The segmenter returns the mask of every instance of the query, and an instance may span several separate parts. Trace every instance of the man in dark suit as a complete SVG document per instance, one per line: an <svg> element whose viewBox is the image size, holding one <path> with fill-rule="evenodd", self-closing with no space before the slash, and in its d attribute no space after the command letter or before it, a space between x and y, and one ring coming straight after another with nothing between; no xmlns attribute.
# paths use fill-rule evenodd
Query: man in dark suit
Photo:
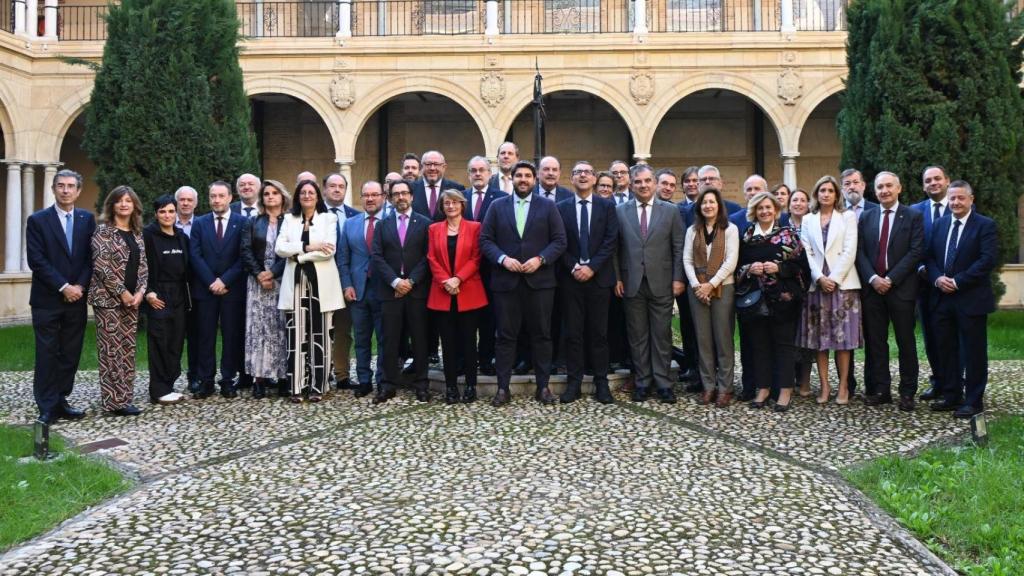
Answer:
<svg viewBox="0 0 1024 576"><path fill-rule="evenodd" d="M636 165L631 170L634 199L616 208L619 232L618 256L619 276L615 289L616 295L623 297L629 343L634 368L635 382L632 398L636 403L646 401L652 383L656 386L659 400L664 403L674 403L676 399L669 377L672 340L671 331L673 298L681 295L685 289L683 263L684 230L677 206L654 199L654 172L648 165Z"/></svg>
<svg viewBox="0 0 1024 576"><path fill-rule="evenodd" d="M560 163L557 158L550 156L544 156L540 161L538 168L538 182L535 190L536 194L556 204L574 195L570 190L558 184L561 176ZM553 302L551 321L552 355L554 371L558 372L565 368L563 332L562 331L564 320L561 313L561 295L559 286L556 290ZM521 337L519 345L519 364L524 368L530 364L529 347L528 341Z"/></svg>
<svg viewBox="0 0 1024 576"><path fill-rule="evenodd" d="M384 376L373 402L378 405L394 397L401 373L399 350L403 331L410 335L415 370L412 376L418 402L428 402L430 398L428 387L427 309L426 304L429 289L430 273L427 260L429 219L424 215L414 212L411 206L412 191L407 181L392 183L390 195L396 213L381 222L372 239L372 277L373 287L381 303L383 341L384 349L382 353Z"/></svg>
<svg viewBox="0 0 1024 576"><path fill-rule="evenodd" d="M585 361L588 353L594 376L595 399L602 404L613 403L607 377L609 364L607 334L610 291L615 282L613 258L618 234L618 223L613 202L592 194L596 178L593 166L589 162L581 161L573 166L572 177L575 195L556 204L568 238L566 249L559 261L557 275L562 296L561 305L565 328L567 376L567 387L560 399L562 403L570 403L580 398ZM589 340L589 347L585 348L584 342Z"/></svg>
<svg viewBox="0 0 1024 576"><path fill-rule="evenodd" d="M190 266L192 270L191 295L199 317L197 371L200 385L195 397L200 399L210 397L214 392L217 329L219 325L222 341L220 393L225 399L238 397L235 380L242 368L245 326L246 276L242 267L240 255L240 243L244 217L230 211L231 184L218 180L209 186L208 195L211 212L196 219L190 237Z"/></svg>
<svg viewBox="0 0 1024 576"><path fill-rule="evenodd" d="M51 425L57 418L78 419L84 417L84 412L71 406L66 398L71 394L80 359L87 319L86 295L92 275L91 238L96 226L93 214L74 207L81 190L82 176L71 170L60 170L55 176L52 186L56 204L32 214L26 223L26 244L27 260L32 273L30 302L35 342L35 356L33 390L40 421Z"/></svg>
<svg viewBox="0 0 1024 576"><path fill-rule="evenodd" d="M673 346L673 357L680 366L679 375L679 381L693 381L687 388L687 392L700 392L704 388L698 380L697 368L698 364L696 336L689 305L689 299L685 292L675 300L679 313L682 342L682 348ZM684 213L689 211L692 219L692 210L685 209L691 202L684 196L677 205L674 199L678 188L678 177L671 168L663 168L655 171L656 191L656 198L677 206L680 210L680 214L684 219L684 232L686 228ZM696 183L696 170L692 176Z"/></svg>
<svg viewBox="0 0 1024 576"><path fill-rule="evenodd" d="M848 209L853 211L859 221L866 212L878 208L878 204L867 200L865 196L866 184L860 171L854 168L849 168L842 171L840 177L840 182L842 193ZM848 386L850 398L852 397L857 387L857 382L855 372L855 358L851 354L848 371ZM865 360L865 371L864 380L866 388L871 373ZM838 358L836 358L836 370L839 371Z"/></svg>
<svg viewBox="0 0 1024 576"><path fill-rule="evenodd" d="M512 142L506 141L499 146L497 153L498 171L490 177L488 183L490 187L499 190L507 195L511 195L514 191L513 187L511 170L520 159L518 146Z"/></svg>
<svg viewBox="0 0 1024 576"><path fill-rule="evenodd" d="M259 208L257 198L260 186L260 180L253 174L247 173L237 177L235 187L240 199L229 204L232 212L239 214L249 219L256 218L259 212Z"/></svg>
<svg viewBox="0 0 1024 576"><path fill-rule="evenodd" d="M922 186L928 197L911 207L923 214L924 233L926 252L931 245L931 233L934 226L947 212L947 191L949 181L944 168L937 166L927 166L922 174ZM918 299L918 311L926 354L931 371L929 379L930 387L919 396L923 400L933 400L940 397L936 384L938 368L941 363L938 353L938 344L935 339L935 332L932 328L932 315L930 305L935 288L932 282L927 281L927 271L924 261L919 267L919 273L922 277L921 290Z"/></svg>
<svg viewBox="0 0 1024 576"><path fill-rule="evenodd" d="M483 256L492 266L491 283L497 320L496 366L498 390L492 401L492 406L502 406L510 401L509 386L519 333L524 322L531 343L537 390L535 399L547 405L557 401L548 388L552 351L549 321L557 282L553 268L566 247L565 230L555 204L535 194L536 170L532 163L521 161L512 169L516 195L503 197L493 201L482 225L480 243Z"/></svg>
<svg viewBox="0 0 1024 576"><path fill-rule="evenodd" d="M557 204L559 202L573 196L572 191L558 184L561 175L560 166L558 159L552 156L546 156L541 159L538 167L539 175L537 186L535 191L543 197Z"/></svg>
<svg viewBox="0 0 1024 576"><path fill-rule="evenodd" d="M423 154L421 166L422 177L415 180L412 185L412 209L415 213L428 216L433 221L442 221L445 217L438 198L443 190L452 189L464 191L464 186L454 181L444 178L447 165L444 157L440 152L431 150Z"/></svg>
<svg viewBox="0 0 1024 576"><path fill-rule="evenodd" d="M987 381L987 315L995 311L995 301L991 283L991 274L997 263L998 237L994 220L972 211L974 195L971 187L966 181L956 180L947 187L948 214L935 223L928 252L927 266L929 283L937 289L932 292L931 310L940 363L937 372L941 401L932 404L931 409L937 411L952 410L955 418L969 418L984 411L983 399Z"/></svg>
<svg viewBox="0 0 1024 576"><path fill-rule="evenodd" d="M888 328L892 324L899 352L899 410L910 412L914 409L919 371L914 330L916 301L919 281L917 269L924 255L924 237L923 220L920 213L898 202L901 187L899 179L894 173L882 171L876 177L874 183L875 193L880 202L880 209L867 211L858 223L858 249L856 266L862 282L862 301L866 364L871 376L866 383L865 405L874 406L892 402L889 365Z"/></svg>
<svg viewBox="0 0 1024 576"><path fill-rule="evenodd" d="M467 202L465 218L479 222L483 221L493 201L508 195L499 188L500 183L490 176L490 166L486 158L475 156L468 162L467 171L471 185L467 192ZM494 300L490 287L491 267L487 259L480 262L480 274L489 303L478 311L478 361L480 373L491 376L496 374L494 366L496 321L493 308L490 303Z"/></svg>
<svg viewBox="0 0 1024 576"><path fill-rule="evenodd" d="M614 188L612 198L617 207L627 202L633 198L630 185L629 167L626 162L619 160L615 160L609 165L609 169L614 181Z"/></svg>

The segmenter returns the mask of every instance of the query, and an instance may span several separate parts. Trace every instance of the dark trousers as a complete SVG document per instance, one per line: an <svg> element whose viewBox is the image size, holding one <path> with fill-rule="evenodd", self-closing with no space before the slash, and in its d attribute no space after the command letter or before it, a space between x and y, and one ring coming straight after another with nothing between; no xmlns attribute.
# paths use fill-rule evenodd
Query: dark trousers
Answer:
<svg viewBox="0 0 1024 576"><path fill-rule="evenodd" d="M933 325L934 319L929 301L933 288L927 288L921 292L917 302L917 310L920 321L921 331L924 342L926 355L931 373L931 382L934 386L940 370L941 360L939 353L939 347Z"/></svg>
<svg viewBox="0 0 1024 576"><path fill-rule="evenodd" d="M369 385L373 382L374 371L371 366L372 354L372 338L376 335L378 358L376 369L376 380L379 386L381 380L382 364L380 359L384 349L382 337L382 304L368 281L364 296L362 300L347 303L351 318L356 357L356 371L358 383L363 386Z"/></svg>
<svg viewBox="0 0 1024 576"><path fill-rule="evenodd" d="M625 363L629 361L629 351L626 336L626 325L623 299L618 297L613 294L611 289L609 289L608 324L608 337L609 361L613 363Z"/></svg>
<svg viewBox="0 0 1024 576"><path fill-rule="evenodd" d="M66 304L56 308L32 308L31 312L35 339L35 357L33 391L40 414L56 414L59 406L71 394L81 355L87 318L87 309L84 297L74 304Z"/></svg>
<svg viewBox="0 0 1024 576"><path fill-rule="evenodd" d="M741 374L742 396L745 397L752 396L757 388L755 376L755 370L753 352L760 342L751 339L750 329L746 326L747 322L739 321L738 328L740 351ZM769 378L773 374L769 373Z"/></svg>
<svg viewBox="0 0 1024 576"><path fill-rule="evenodd" d="M520 281L514 290L494 293L497 322L496 355L496 370L498 387L507 390L509 386L516 355L516 344L524 324L530 342L537 389L547 387L551 368L552 349L549 318L553 307L554 289L530 289L524 281Z"/></svg>
<svg viewBox="0 0 1024 576"><path fill-rule="evenodd" d="M384 349L383 359L384 365L384 385L395 387L400 383L402 366L400 365L399 352L403 331L410 335L412 357L415 364L415 372L413 376L413 382L417 389L426 389L428 368L428 317L425 299L414 298L408 295L401 298L381 301L383 339Z"/></svg>
<svg viewBox="0 0 1024 576"><path fill-rule="evenodd" d="M455 386L460 372L464 373L466 386L475 386L477 379L477 368L478 355L476 339L476 334L478 326L478 310L460 312L446 311L433 311L432 315L439 330L439 334L443 355L443 364L446 386L450 387Z"/></svg>
<svg viewBox="0 0 1024 576"><path fill-rule="evenodd" d="M147 317L147 332L150 399L155 400L174 391L174 384L181 373L181 360L186 330L186 321L187 311L183 305L169 310L160 311L159 317L151 313Z"/></svg>
<svg viewBox="0 0 1024 576"><path fill-rule="evenodd" d="M220 385L230 387L242 368L245 325L245 301L229 300L219 297L213 298L195 301L194 305L198 308L199 324L199 345L197 349L197 379L204 384L213 384L216 374L216 338L219 325L221 337Z"/></svg>
<svg viewBox="0 0 1024 576"><path fill-rule="evenodd" d="M987 353L987 315L969 316L956 306L953 300L941 296L938 304L932 311L932 324L938 349L939 364L936 368L937 385L943 399L951 402L960 403L980 409L987 384L988 358Z"/></svg>
<svg viewBox="0 0 1024 576"><path fill-rule="evenodd" d="M561 305L565 322L565 356L567 372L567 384L572 385L581 385L583 378L588 356L593 371L595 384L607 381L609 360L608 345L608 316L610 293L608 289L600 287L592 282L581 283L568 279L560 291L562 296ZM585 346L585 341L589 341L589 346Z"/></svg>
<svg viewBox="0 0 1024 576"><path fill-rule="evenodd" d="M699 355L697 341L697 337L690 309L690 300L687 292L685 290L682 295L676 298L677 307L679 311L680 325L683 349L683 361L680 365L681 371L692 370L697 370L699 365L698 359Z"/></svg>
<svg viewBox="0 0 1024 576"><path fill-rule="evenodd" d="M189 383L195 382L199 382L198 373L199 326L200 322L198 312L198 306L194 303L190 310L186 311L186 338L188 343L187 348L187 378Z"/></svg>
<svg viewBox="0 0 1024 576"><path fill-rule="evenodd" d="M776 376L779 389L793 388L795 377L794 373L797 348L795 344L799 314L792 318L767 317L740 321L743 332L747 333L748 347L748 358L743 368L745 375L749 370L751 379L757 389L769 389L773 387L773 381Z"/></svg>
<svg viewBox="0 0 1024 576"><path fill-rule="evenodd" d="M866 368L870 373L865 382L865 394L872 395L891 396L892 379L889 368L888 328L892 324L898 349L900 382L898 390L901 397L912 397L916 395L918 384L919 368L914 330L915 326L915 301L901 299L892 291L883 296L869 286L862 291L863 323L865 342Z"/></svg>

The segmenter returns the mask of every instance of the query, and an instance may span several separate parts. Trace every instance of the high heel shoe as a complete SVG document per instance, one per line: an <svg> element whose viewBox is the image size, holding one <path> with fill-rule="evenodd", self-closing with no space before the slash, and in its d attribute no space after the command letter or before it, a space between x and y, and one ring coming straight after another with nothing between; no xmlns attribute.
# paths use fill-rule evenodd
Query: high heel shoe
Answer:
<svg viewBox="0 0 1024 576"><path fill-rule="evenodd" d="M792 400L788 401L786 404L776 403L773 408L774 412L780 413L785 412L789 410L791 406Z"/></svg>
<svg viewBox="0 0 1024 576"><path fill-rule="evenodd" d="M834 402L838 405L845 405L849 404L849 394L848 392L845 398L843 398L838 393Z"/></svg>

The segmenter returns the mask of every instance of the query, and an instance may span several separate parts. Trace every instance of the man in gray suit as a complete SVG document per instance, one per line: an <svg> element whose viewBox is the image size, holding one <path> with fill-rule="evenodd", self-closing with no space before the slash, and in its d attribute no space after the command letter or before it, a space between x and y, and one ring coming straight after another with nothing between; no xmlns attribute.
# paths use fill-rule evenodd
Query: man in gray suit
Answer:
<svg viewBox="0 0 1024 576"><path fill-rule="evenodd" d="M618 280L615 287L616 295L624 298L626 325L635 378L632 400L640 403L647 399L651 382L656 383L658 399L664 403L674 403L676 399L669 376L672 347L671 325L673 299L685 290L683 260L684 230L679 210L675 205L654 198L655 189L654 172L650 166L640 164L629 170L634 198L616 208L619 227Z"/></svg>

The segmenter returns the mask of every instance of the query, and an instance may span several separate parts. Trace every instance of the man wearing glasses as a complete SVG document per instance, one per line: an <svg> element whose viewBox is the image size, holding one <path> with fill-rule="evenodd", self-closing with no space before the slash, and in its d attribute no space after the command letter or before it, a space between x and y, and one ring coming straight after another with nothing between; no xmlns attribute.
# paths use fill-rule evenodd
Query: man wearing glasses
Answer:
<svg viewBox="0 0 1024 576"><path fill-rule="evenodd" d="M626 163L620 160L616 160L611 163L609 170L614 180L614 188L612 197L617 207L632 199L632 195L629 189L629 169Z"/></svg>
<svg viewBox="0 0 1024 576"><path fill-rule="evenodd" d="M421 165L421 178L414 181L412 188L413 199L412 206L414 212L425 215L435 221L443 221L445 217L438 199L441 192L448 189L456 189L463 192L466 188L457 182L444 178L447 165L444 157L440 152L432 150L423 154Z"/></svg>

